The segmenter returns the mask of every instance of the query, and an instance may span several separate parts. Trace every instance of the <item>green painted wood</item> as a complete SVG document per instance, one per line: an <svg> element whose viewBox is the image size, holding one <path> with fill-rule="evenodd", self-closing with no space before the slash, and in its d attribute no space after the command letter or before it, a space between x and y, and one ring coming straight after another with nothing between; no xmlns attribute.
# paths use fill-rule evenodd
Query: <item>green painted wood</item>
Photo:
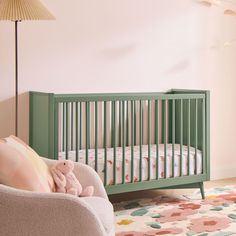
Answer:
<svg viewBox="0 0 236 236"><path fill-rule="evenodd" d="M125 101L122 101L122 184L126 183L125 182Z"/></svg>
<svg viewBox="0 0 236 236"><path fill-rule="evenodd" d="M106 187L107 183L107 101L104 101L103 105L104 103L104 132L103 130L104 136L104 146L103 144L104 152L104 184Z"/></svg>
<svg viewBox="0 0 236 236"><path fill-rule="evenodd" d="M71 133L71 145L70 143L71 147L70 150L74 150L73 145L74 147L74 128L75 130L74 123L74 102L72 102L71 105L71 129L70 127Z"/></svg>
<svg viewBox="0 0 236 236"><path fill-rule="evenodd" d="M121 128L122 130L122 125L121 116L122 118L121 110L121 106L122 104L120 100L119 103L119 147L121 147L122 133Z"/></svg>
<svg viewBox="0 0 236 236"><path fill-rule="evenodd" d="M167 127L166 123L167 119L167 111L166 107L167 105L166 100L163 100L162 103L163 118L162 122L163 126L163 135L164 151L164 178L167 178Z"/></svg>
<svg viewBox="0 0 236 236"><path fill-rule="evenodd" d="M151 117L151 102L152 101L148 100L148 180L150 180L151 176L151 119L150 121Z"/></svg>
<svg viewBox="0 0 236 236"><path fill-rule="evenodd" d="M55 137L57 128L55 114L56 109L55 104L59 102L67 103L68 102L79 102L82 108L82 102L107 101L123 101L158 100L175 101L175 127L175 140L177 144L182 140L182 145L186 145L188 139L187 137L188 129L186 125L188 119L186 110L188 105L188 99L190 99L190 107L191 111L190 120L190 143L193 148L196 144L196 123L197 125L197 148L203 151L204 174L195 176L187 176L172 178L171 186L175 186L180 187L184 184L191 184L203 182L210 177L210 127L209 123L210 121L210 98L209 91L172 90L171 92L165 93L137 93L115 94L102 94L98 95L94 94L81 95L69 95L51 94L51 99L48 93L33 93L34 98L30 102L30 130L30 143L34 149L37 145L39 148L39 152L42 152L44 146L46 151L44 156L50 156L53 152L56 158L56 146L58 142ZM112 186L108 193L113 192L137 190L162 187L159 185L166 185L163 187L170 187L170 183L167 178L163 183L161 178L154 183L151 181L143 181L139 183L130 183L133 187L123 183L122 188L117 185ZM37 127L40 121L37 121L36 117L41 120L42 126L40 124L41 133ZM195 99L198 99L198 106L194 105ZM171 129L171 136L173 141L173 126ZM169 114L168 116L168 125L171 124ZM181 102L182 100L182 112L180 112L181 108ZM40 110L40 112L36 114L36 110ZM80 122L81 129L82 131L82 122ZM45 134L41 134L43 130ZM181 129L182 131L182 138L181 137ZM81 117L82 112L79 113ZM49 132L45 132L46 129ZM45 117L43 117L43 112Z"/></svg>
<svg viewBox="0 0 236 236"><path fill-rule="evenodd" d="M189 189L193 188L191 189L195 188L199 188L199 183L197 182L193 182L195 183L185 184L181 185L183 184L181 184L174 186L163 187L159 189Z"/></svg>
<svg viewBox="0 0 236 236"><path fill-rule="evenodd" d="M62 137L62 150L65 151L65 129L66 115L65 116L66 112L65 113L66 109L66 103L63 103L63 122Z"/></svg>
<svg viewBox="0 0 236 236"><path fill-rule="evenodd" d="M209 91L205 91L206 101L206 106L205 110L206 114L206 141L205 139L206 145L206 151L205 156L206 154L206 170L207 180L210 180L210 93Z"/></svg>
<svg viewBox="0 0 236 236"><path fill-rule="evenodd" d="M104 187L109 195L114 194L128 192L151 189L156 189L165 187L167 188L173 186L182 186L188 184L197 183L201 182L206 181L207 177L203 174L201 175L189 176L185 176L165 179L163 178L156 180L145 181L139 182L130 183L113 185Z"/></svg>
<svg viewBox="0 0 236 236"><path fill-rule="evenodd" d="M198 99L198 106L197 110L198 114L197 116L198 122L198 149L202 151L203 151L203 147L205 144L205 158L204 162L206 166L205 170L207 175L208 181L210 178L210 93L209 91L195 90L183 90L175 89L171 91L174 94L178 95L187 94L185 95L192 94L204 94L204 98L195 97L195 99ZM195 138L191 138L191 146L193 146L194 148L195 142ZM204 125L203 122L203 118L202 120L203 114L203 109L205 113L205 120ZM203 134L203 125L205 126L205 134ZM205 136L205 140L203 143L203 136ZM205 99L205 104L203 104L203 99ZM193 128L194 130L194 126L193 124Z"/></svg>
<svg viewBox="0 0 236 236"><path fill-rule="evenodd" d="M174 167L175 159L175 100L173 100L172 103L172 177L176 176L175 175Z"/></svg>
<svg viewBox="0 0 236 236"><path fill-rule="evenodd" d="M79 158L79 137L78 133L79 127L78 118L79 120L78 111L78 102L76 102L75 105L76 105L76 109L75 120L76 120L75 127L76 127L75 129L76 135L75 140L76 138L76 162L78 162Z"/></svg>
<svg viewBox="0 0 236 236"><path fill-rule="evenodd" d="M190 120L191 110L190 103L190 99L188 99L188 111L187 109L188 120L187 125L188 123L187 132L187 153L188 163L188 167L187 174L190 175L190 139L191 125Z"/></svg>
<svg viewBox="0 0 236 236"><path fill-rule="evenodd" d="M159 177L159 109L158 100L155 100L155 122L156 120L155 125L155 134L156 150L156 179L160 178Z"/></svg>
<svg viewBox="0 0 236 236"><path fill-rule="evenodd" d="M136 101L132 101L134 102L134 144L136 147L137 143L137 117L136 112L137 114L136 105Z"/></svg>
<svg viewBox="0 0 236 236"><path fill-rule="evenodd" d="M203 199L205 199L204 187L203 182L200 182L199 185L200 190L202 198Z"/></svg>
<svg viewBox="0 0 236 236"><path fill-rule="evenodd" d="M134 127L135 119L134 112L135 114L134 107L134 101L131 101L131 182L134 182L134 132L135 128Z"/></svg>
<svg viewBox="0 0 236 236"><path fill-rule="evenodd" d="M69 121L68 106L68 102L66 102L65 107L66 105L66 110L65 115L66 113L65 121L65 125L66 123L65 128L65 155L67 161L68 159L68 153L69 155L68 151L69 153L68 146L69 130Z"/></svg>
<svg viewBox="0 0 236 236"><path fill-rule="evenodd" d="M54 97L55 97L55 101L60 102L70 102L71 100L76 101L86 102L86 101L90 102L97 101L114 101L121 100L119 101L136 100L153 100L158 99L163 100L184 99L188 99L203 98L206 96L203 94L193 94L195 93L189 94L177 94L157 93L153 93L149 92L151 93L124 93L104 94L55 94Z"/></svg>
<svg viewBox="0 0 236 236"><path fill-rule="evenodd" d="M90 143L90 103L88 102L85 103L86 107L86 141L85 139L86 143L86 164L88 164L89 153Z"/></svg>
<svg viewBox="0 0 236 236"><path fill-rule="evenodd" d="M58 117L59 111L59 105L60 104L56 103L54 105L54 130L51 131L54 132L54 140L52 144L48 143L53 147L54 147L54 153L53 155L49 155L52 156L56 161L58 158L58 153L59 143L58 139L59 135L58 129L59 129Z"/></svg>
<svg viewBox="0 0 236 236"><path fill-rule="evenodd" d="M183 101L181 98L180 103L180 176L182 176L183 163L182 159L183 161L183 150L182 152L183 148Z"/></svg>
<svg viewBox="0 0 236 236"><path fill-rule="evenodd" d="M143 136L143 102L141 99L139 102L139 107L140 119L139 117L140 121L139 120L140 124L140 142L139 146L140 152L139 167L139 182L143 181L142 180L142 152Z"/></svg>
<svg viewBox="0 0 236 236"><path fill-rule="evenodd" d="M95 171L98 171L98 103L99 102L95 101Z"/></svg>
<svg viewBox="0 0 236 236"><path fill-rule="evenodd" d="M112 135L113 139L113 181L115 185L116 183L116 103L114 100L112 103L112 115L113 113L112 117L113 117L112 121L113 131Z"/></svg>
<svg viewBox="0 0 236 236"><path fill-rule="evenodd" d="M206 162L205 157L206 159L205 154L206 156L205 152L206 154L205 145L206 140L205 136L206 132L205 123L206 125L205 121L206 123L205 116L205 99L203 99L202 102L203 103L202 108L202 125L203 123L202 128L202 143L203 141L202 150L202 155L203 171L204 175L206 172Z"/></svg>
<svg viewBox="0 0 236 236"><path fill-rule="evenodd" d="M195 99L195 172L193 173L197 174L198 159L197 157L198 141L198 99Z"/></svg>
<svg viewBox="0 0 236 236"><path fill-rule="evenodd" d="M83 114L82 103L81 101L80 103L80 114L79 112L80 116L80 129L79 127L80 133L80 138L79 139L80 143L79 148L81 151L82 147L82 133L83 129L82 131L83 124L82 126L83 122L83 118L82 120L83 115L81 114Z"/></svg>
<svg viewBox="0 0 236 236"><path fill-rule="evenodd" d="M126 101L126 146L129 146L129 101Z"/></svg>
<svg viewBox="0 0 236 236"><path fill-rule="evenodd" d="M53 146L54 141L53 136L50 134L51 130L49 127L51 125L52 121L49 120L54 118L53 116L54 112L53 107L49 107L53 104L49 100L53 100L55 95L46 93L40 93L30 92L29 95L30 104L29 131L29 143L32 148L41 156L45 156L50 158L54 158L50 154L50 148L55 148L53 147L55 146L49 147L51 141Z"/></svg>

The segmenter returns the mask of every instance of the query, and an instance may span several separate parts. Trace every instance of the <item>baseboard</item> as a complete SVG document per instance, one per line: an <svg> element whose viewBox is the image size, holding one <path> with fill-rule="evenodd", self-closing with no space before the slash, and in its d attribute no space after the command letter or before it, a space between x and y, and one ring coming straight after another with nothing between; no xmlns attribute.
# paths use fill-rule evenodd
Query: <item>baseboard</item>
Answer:
<svg viewBox="0 0 236 236"><path fill-rule="evenodd" d="M211 169L211 180L217 180L221 179L230 178L236 177L236 167L235 167L230 166L230 167L214 168Z"/></svg>

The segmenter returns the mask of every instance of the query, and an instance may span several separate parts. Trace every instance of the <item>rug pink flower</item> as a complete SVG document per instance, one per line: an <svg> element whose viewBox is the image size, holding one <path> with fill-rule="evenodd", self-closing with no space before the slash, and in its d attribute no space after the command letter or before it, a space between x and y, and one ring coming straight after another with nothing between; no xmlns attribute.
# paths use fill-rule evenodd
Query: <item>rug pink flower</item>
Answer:
<svg viewBox="0 0 236 236"><path fill-rule="evenodd" d="M212 232L228 228L231 221L229 218L221 217L223 218L217 217L200 217L202 218L193 219L191 220L191 224L188 228L196 232L197 233L208 232Z"/></svg>
<svg viewBox="0 0 236 236"><path fill-rule="evenodd" d="M117 236L148 236L165 235L174 235L182 233L184 231L180 228L162 228L164 229L150 230L152 231L142 232L131 231L129 232L122 232L115 235Z"/></svg>
<svg viewBox="0 0 236 236"><path fill-rule="evenodd" d="M194 236L227 236L236 235L236 186L227 186L210 189L205 192L206 196L206 200L202 200L198 190L195 195L183 198L176 198L169 196L158 195L154 198L134 199L130 201L114 204L116 219L116 236L155 236L159 235Z"/></svg>
<svg viewBox="0 0 236 236"><path fill-rule="evenodd" d="M173 208L175 209L166 210L159 213L162 216L156 220L162 223L169 222L185 220L187 219L187 216L195 214L198 211L190 209L185 209Z"/></svg>
<svg viewBox="0 0 236 236"><path fill-rule="evenodd" d="M182 209L192 209L193 210L198 209L202 206L200 204L190 203L182 203L184 204L180 204L179 207Z"/></svg>
<svg viewBox="0 0 236 236"><path fill-rule="evenodd" d="M218 196L219 198L223 198L223 199L231 201L236 202L236 193L229 193L227 194L223 194Z"/></svg>

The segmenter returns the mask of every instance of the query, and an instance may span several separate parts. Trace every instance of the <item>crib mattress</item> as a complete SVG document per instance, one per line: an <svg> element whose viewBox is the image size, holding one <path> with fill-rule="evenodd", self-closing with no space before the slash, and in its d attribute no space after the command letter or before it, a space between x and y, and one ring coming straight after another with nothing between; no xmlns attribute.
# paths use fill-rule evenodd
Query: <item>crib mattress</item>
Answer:
<svg viewBox="0 0 236 236"><path fill-rule="evenodd" d="M202 152L198 149L195 157L195 148L190 147L190 175L195 174L195 169L197 174L202 173ZM106 184L110 185L114 184L113 176L114 150L113 148L107 148L107 182ZM122 183L122 147L116 147L116 184ZM156 144L150 146L150 179L157 179L156 154ZM148 145L142 145L142 181L148 180ZM131 182L131 146L125 148L125 182ZM140 167L139 169L140 161L140 146L134 146L134 181L140 181ZM167 144L166 153L166 178L173 177L172 166L172 144ZM180 176L181 163L180 160L180 145L175 143L174 148L174 177ZM158 174L158 178L164 178L164 161L165 157L164 152L164 144L159 144ZM183 145L182 148L182 175L188 175L188 147ZM97 171L102 180L104 180L104 163L104 149L98 149L98 169ZM88 149L88 165L95 169L95 149ZM86 150L79 150L79 163L85 163L86 157ZM68 155L68 159L75 161L76 151L69 151ZM65 152L59 152L59 159L65 159ZM197 166L194 165L197 163Z"/></svg>

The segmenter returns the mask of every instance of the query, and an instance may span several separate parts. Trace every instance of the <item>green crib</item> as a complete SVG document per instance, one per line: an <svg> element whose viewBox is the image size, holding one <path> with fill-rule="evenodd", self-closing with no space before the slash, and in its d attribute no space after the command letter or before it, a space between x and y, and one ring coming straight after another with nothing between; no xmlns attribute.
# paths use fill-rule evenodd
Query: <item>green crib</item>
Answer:
<svg viewBox="0 0 236 236"><path fill-rule="evenodd" d="M59 94L36 92L30 92L30 131L29 138L30 146L37 151L39 155L53 159L69 159L89 165L97 171L103 182L108 194L112 194L149 189L200 188L203 199L204 197L203 182L210 179L210 139L209 135L210 117L210 91L188 90L171 90L165 93L117 93L95 94Z"/></svg>

